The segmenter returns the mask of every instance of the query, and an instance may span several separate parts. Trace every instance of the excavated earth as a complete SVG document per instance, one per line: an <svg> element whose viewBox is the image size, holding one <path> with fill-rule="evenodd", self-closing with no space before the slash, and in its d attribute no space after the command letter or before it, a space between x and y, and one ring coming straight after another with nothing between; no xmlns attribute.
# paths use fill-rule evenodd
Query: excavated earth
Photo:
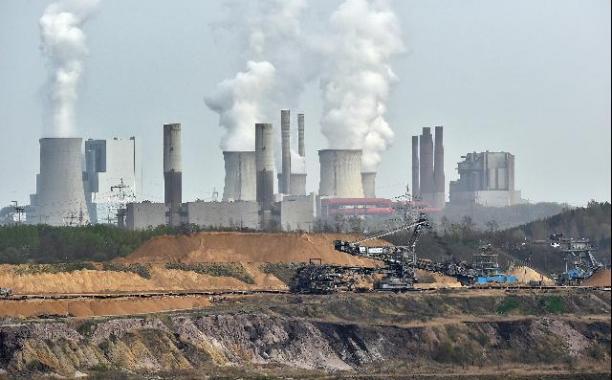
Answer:
<svg viewBox="0 0 612 380"><path fill-rule="evenodd" d="M148 379L261 378L363 378L494 379L502 376L509 379L606 379L610 377L611 309L609 292L576 289L548 291L460 290L398 294L338 294L325 296L269 295L213 297L209 304L197 310L135 316L86 319L3 319L0 325L0 378L83 377L98 379Z"/></svg>

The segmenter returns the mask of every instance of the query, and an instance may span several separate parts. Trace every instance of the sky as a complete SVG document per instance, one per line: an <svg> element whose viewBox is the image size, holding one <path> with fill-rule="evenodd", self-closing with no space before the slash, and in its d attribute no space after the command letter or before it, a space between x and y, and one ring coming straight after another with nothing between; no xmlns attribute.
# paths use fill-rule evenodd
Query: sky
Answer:
<svg viewBox="0 0 612 380"><path fill-rule="evenodd" d="M383 154L377 177L377 196L402 195L410 181L410 139L424 127L445 126L445 168L447 181L457 179L456 165L462 155L474 151L507 151L516 155L516 185L531 202L551 201L582 205L591 200L611 200L611 148L610 4L609 0L398 0L389 2L399 21L404 50L389 61L397 79L391 86L385 117L395 135L393 143ZM88 51L76 103L76 131L83 138L137 137L144 157L142 199L163 200L162 145L162 124L170 122L183 123L183 200L211 199L214 190L222 193L224 177L223 159L220 146L223 134L218 115L207 107L203 99L212 94L220 81L232 77L245 66L244 44L220 34L214 27L228 15L225 1L102 0L97 11L83 28L87 36ZM39 164L39 139L50 119L44 102L48 67L40 48L39 20L50 0L0 0L0 207L15 200L24 205L34 191ZM309 191L317 191L319 172L317 150L327 147L319 123L324 112L320 84L316 79L307 83L294 113L306 113L306 163ZM308 1L306 23L326 20L341 1ZM234 12L247 4L238 0Z"/></svg>

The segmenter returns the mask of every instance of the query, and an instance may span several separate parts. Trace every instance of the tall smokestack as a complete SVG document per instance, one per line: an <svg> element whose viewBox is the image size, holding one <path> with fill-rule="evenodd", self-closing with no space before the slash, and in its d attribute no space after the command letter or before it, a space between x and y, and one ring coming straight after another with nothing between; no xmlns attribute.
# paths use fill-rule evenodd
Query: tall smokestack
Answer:
<svg viewBox="0 0 612 380"><path fill-rule="evenodd" d="M435 141L434 164L433 174L434 180L434 187L433 206L439 209L445 208L445 184L444 161L443 129L443 126L435 126Z"/></svg>
<svg viewBox="0 0 612 380"><path fill-rule="evenodd" d="M304 115L305 114L301 113L297 115L298 127L298 153L301 157L305 157L304 133Z"/></svg>
<svg viewBox="0 0 612 380"><path fill-rule="evenodd" d="M369 198L374 198L376 197L375 192L375 186L376 172L362 172L361 174L362 184L364 195L364 197Z"/></svg>
<svg viewBox="0 0 612 380"><path fill-rule="evenodd" d="M168 224L171 226L180 226L181 222L180 217L180 209L182 201L182 179L181 156L181 127L180 123L174 123L163 125L163 160L164 178L165 194L164 199L169 211L168 216Z"/></svg>
<svg viewBox="0 0 612 380"><path fill-rule="evenodd" d="M291 179L291 146L290 139L291 141L290 118L290 110L281 110L281 134L282 144L281 148L282 150L281 154L282 162L282 171L280 191L285 194L290 194L291 185L290 187Z"/></svg>
<svg viewBox="0 0 612 380"><path fill-rule="evenodd" d="M255 126L255 150L256 172L256 199L263 210L270 210L274 199L274 162L273 139L273 131L272 124L268 123L257 123Z"/></svg>
<svg viewBox="0 0 612 380"><path fill-rule="evenodd" d="M433 173L433 142L431 132L431 128L424 126L422 134L420 137L419 151L420 161L420 187L422 200L431 205L433 204L433 190L434 186Z"/></svg>
<svg viewBox="0 0 612 380"><path fill-rule="evenodd" d="M225 182L223 196L223 201L256 201L256 176L255 151L223 151L225 166Z"/></svg>
<svg viewBox="0 0 612 380"><path fill-rule="evenodd" d="M419 172L420 168L419 159L419 136L412 136L412 193L413 199L420 198L420 191Z"/></svg>
<svg viewBox="0 0 612 380"><path fill-rule="evenodd" d="M323 196L347 198L362 198L364 195L361 177L361 170L362 150L350 150L328 149L319 151L320 171L320 177L319 194Z"/></svg>
<svg viewBox="0 0 612 380"><path fill-rule="evenodd" d="M89 217L85 197L81 150L82 138L43 138L39 140L40 146L40 172L36 177L37 194L32 198L35 200L32 215L28 215L28 221L35 224L42 223L56 226L85 224L89 221Z"/></svg>

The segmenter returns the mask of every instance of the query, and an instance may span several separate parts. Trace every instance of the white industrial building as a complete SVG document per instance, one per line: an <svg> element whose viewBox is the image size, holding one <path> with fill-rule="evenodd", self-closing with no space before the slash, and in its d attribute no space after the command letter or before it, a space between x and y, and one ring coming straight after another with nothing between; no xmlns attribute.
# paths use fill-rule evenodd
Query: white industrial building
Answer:
<svg viewBox="0 0 612 380"><path fill-rule="evenodd" d="M284 196L280 204L280 219L281 229L284 231L305 231L312 232L315 226L315 222L320 213L319 199L313 192L309 195L290 195Z"/></svg>
<svg viewBox="0 0 612 380"><path fill-rule="evenodd" d="M124 207L127 203L136 201L136 195L141 189L141 159L136 144L136 140L133 136L128 139L115 138L106 140L90 139L85 141L85 171L83 176L86 196L91 223L115 223L117 210Z"/></svg>
<svg viewBox="0 0 612 380"><path fill-rule="evenodd" d="M188 202L183 204L182 208L183 222L189 224L194 224L200 227L207 228L214 228L259 229L259 208L257 202L251 201L217 202L205 202L199 201L197 202Z"/></svg>
<svg viewBox="0 0 612 380"><path fill-rule="evenodd" d="M162 203L154 203L146 201L139 203L129 203L126 205L125 218L125 228L132 230L141 230L158 227L167 224L167 216L168 208L166 204Z"/></svg>

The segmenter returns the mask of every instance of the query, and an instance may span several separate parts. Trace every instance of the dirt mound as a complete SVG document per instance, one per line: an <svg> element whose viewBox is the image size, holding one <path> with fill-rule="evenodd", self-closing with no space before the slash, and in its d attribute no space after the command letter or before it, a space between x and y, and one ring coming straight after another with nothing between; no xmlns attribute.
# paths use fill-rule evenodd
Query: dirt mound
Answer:
<svg viewBox="0 0 612 380"><path fill-rule="evenodd" d="M611 268L601 268L595 272L592 276L584 281L582 285L589 286L595 286L608 287L612 286L611 272Z"/></svg>
<svg viewBox="0 0 612 380"><path fill-rule="evenodd" d="M416 274L418 281L414 286L417 288L453 288L462 286L458 280L453 277L448 276L438 273L417 269Z"/></svg>
<svg viewBox="0 0 612 380"><path fill-rule="evenodd" d="M519 266L514 268L508 273L517 277L519 283L527 284L531 282L537 282L542 281L542 285L554 285L554 281L549 277L527 266Z"/></svg>
<svg viewBox="0 0 612 380"><path fill-rule="evenodd" d="M287 289L286 285L272 274L263 273L257 264L244 263L243 266L246 271L253 279L253 283L246 283L234 277L215 276L182 270L166 269L163 264L152 264L150 268L150 278L144 278L135 273L97 270L82 270L70 272L25 274L18 271L20 266L0 265L0 283L2 287L11 288L15 294L81 293L95 293L118 292L174 290L203 290L226 289L246 290L253 289Z"/></svg>
<svg viewBox="0 0 612 380"><path fill-rule="evenodd" d="M81 317L96 316L125 315L202 308L210 305L209 297L202 296L186 296L184 297L154 297L146 299L125 298L108 300L76 299L66 300L28 300L24 301L0 300L0 316L11 316L34 317L44 315L57 315Z"/></svg>
<svg viewBox="0 0 612 380"><path fill-rule="evenodd" d="M264 233L212 232L202 232L188 236L163 236L154 238L145 243L129 256L116 261L126 263L149 263L172 262L194 263L203 262L261 262L274 263L307 262L311 259L319 258L324 263L334 264L370 266L375 265L375 261L351 256L334 250L333 240L354 240L355 236L336 234ZM379 245L389 244L382 241L372 241L368 244Z"/></svg>

